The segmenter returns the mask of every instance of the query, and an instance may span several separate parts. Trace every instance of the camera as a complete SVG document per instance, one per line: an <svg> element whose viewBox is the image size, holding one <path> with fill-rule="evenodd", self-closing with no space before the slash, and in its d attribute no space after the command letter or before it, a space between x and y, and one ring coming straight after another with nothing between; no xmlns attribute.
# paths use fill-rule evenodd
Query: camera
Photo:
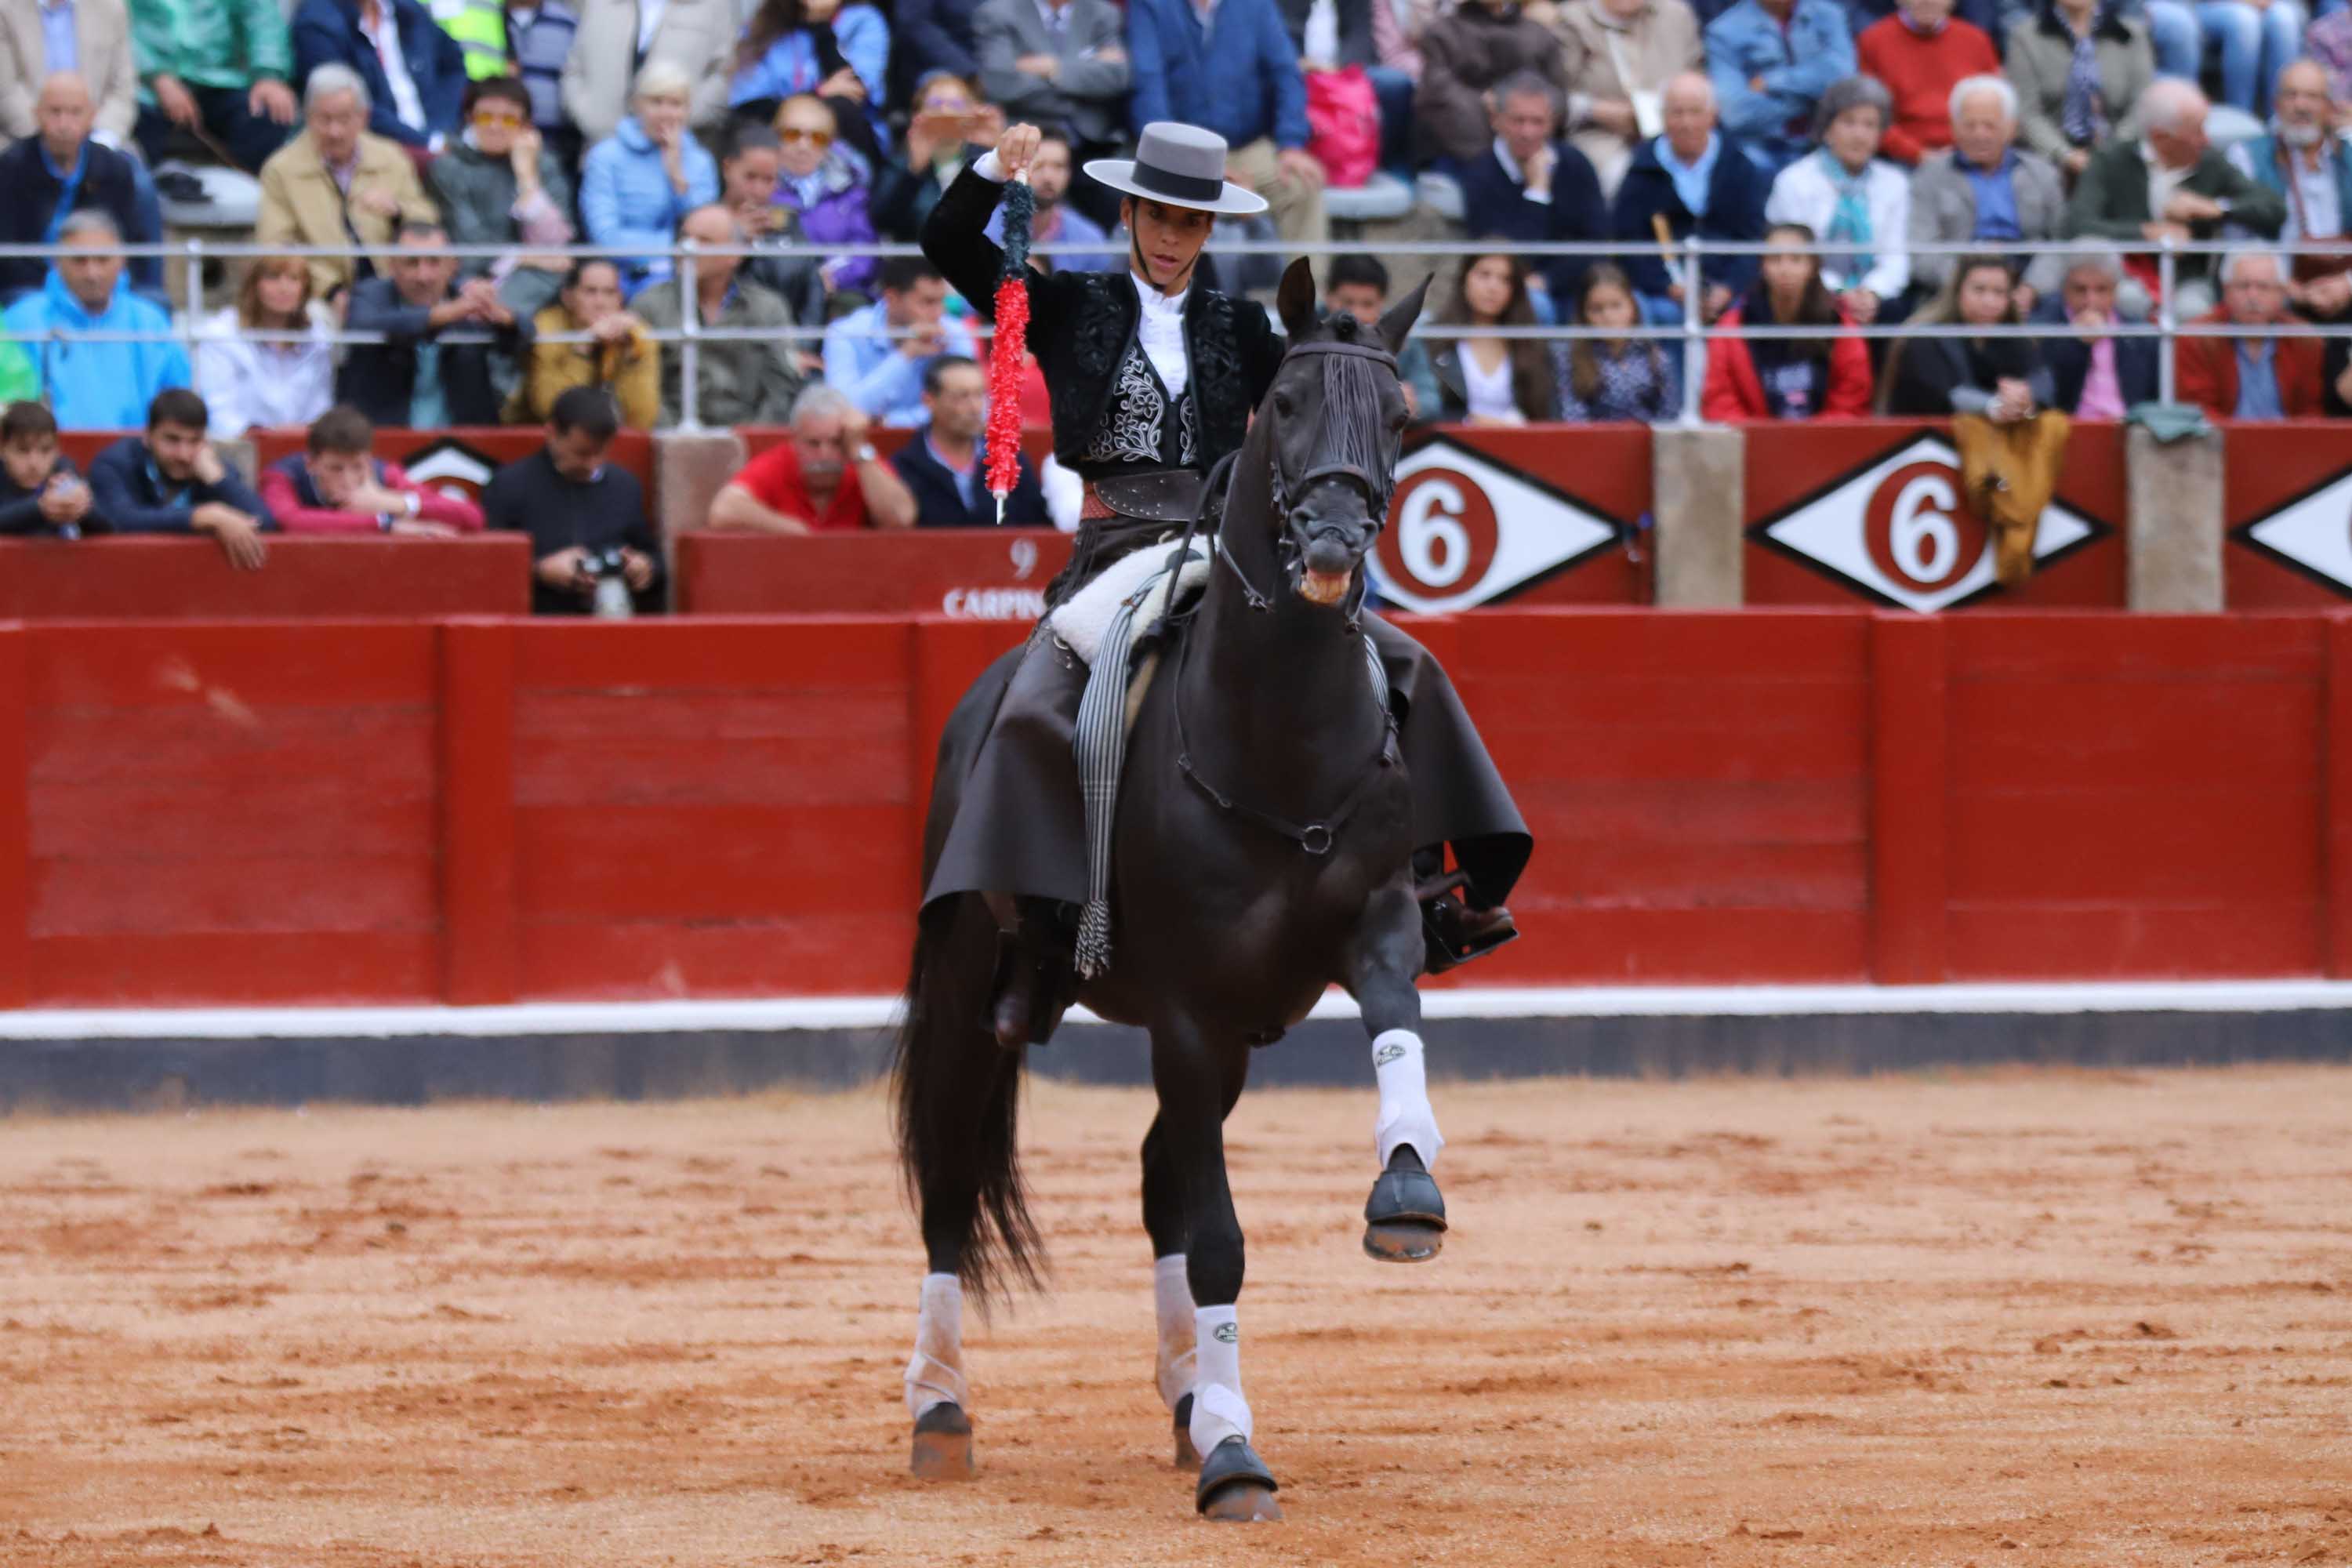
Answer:
<svg viewBox="0 0 2352 1568"><path fill-rule="evenodd" d="M593 582L593 613L601 618L627 618L633 615L634 607L631 592L625 578L625 558L623 547L616 544L587 548L584 552L580 570Z"/></svg>

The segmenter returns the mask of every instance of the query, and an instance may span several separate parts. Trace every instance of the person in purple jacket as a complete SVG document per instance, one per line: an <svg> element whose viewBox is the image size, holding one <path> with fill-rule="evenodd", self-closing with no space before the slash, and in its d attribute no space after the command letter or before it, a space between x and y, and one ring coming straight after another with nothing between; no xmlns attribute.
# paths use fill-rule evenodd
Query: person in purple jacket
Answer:
<svg viewBox="0 0 2352 1568"><path fill-rule="evenodd" d="M836 143L835 117L823 100L810 94L788 98L776 111L775 129L782 146L776 202L797 215L803 234L812 244L872 244L878 237L869 213L870 173L851 151ZM828 289L865 291L877 266L873 257L835 257L823 263L822 272Z"/></svg>

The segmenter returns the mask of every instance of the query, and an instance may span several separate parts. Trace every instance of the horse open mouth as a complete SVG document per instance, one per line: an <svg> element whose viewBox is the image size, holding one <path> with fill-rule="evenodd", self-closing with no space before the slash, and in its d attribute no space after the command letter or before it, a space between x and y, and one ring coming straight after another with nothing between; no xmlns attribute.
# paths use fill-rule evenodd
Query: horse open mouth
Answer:
<svg viewBox="0 0 2352 1568"><path fill-rule="evenodd" d="M1352 572L1331 573L1305 570L1301 574L1298 588L1299 594L1312 603L1326 605L1337 605L1344 599L1350 586Z"/></svg>

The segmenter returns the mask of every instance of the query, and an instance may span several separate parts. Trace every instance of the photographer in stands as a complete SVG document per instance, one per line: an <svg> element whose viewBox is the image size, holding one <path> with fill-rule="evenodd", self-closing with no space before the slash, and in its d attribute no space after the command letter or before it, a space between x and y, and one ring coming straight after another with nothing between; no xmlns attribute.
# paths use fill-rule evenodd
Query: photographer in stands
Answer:
<svg viewBox="0 0 2352 1568"><path fill-rule="evenodd" d="M628 613L659 609L660 547L646 516L643 490L634 475L604 460L621 422L612 396L603 388L579 385L556 398L542 449L503 468L485 489L483 508L489 528L528 533L533 544L533 611L542 614Z"/></svg>

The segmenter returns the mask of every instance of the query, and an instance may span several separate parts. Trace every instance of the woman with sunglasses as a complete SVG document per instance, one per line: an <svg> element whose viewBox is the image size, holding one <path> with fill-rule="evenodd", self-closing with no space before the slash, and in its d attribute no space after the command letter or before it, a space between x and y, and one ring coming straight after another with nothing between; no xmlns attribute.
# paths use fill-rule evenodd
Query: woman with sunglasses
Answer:
<svg viewBox="0 0 2352 1568"><path fill-rule="evenodd" d="M864 165L837 144L833 113L819 98L804 94L787 99L777 110L774 128L782 148L775 202L796 216L803 234L813 244L872 244L878 237L870 214L870 192ZM829 290L863 292L868 287L877 266L875 257L831 258L822 264L821 273Z"/></svg>
<svg viewBox="0 0 2352 1568"><path fill-rule="evenodd" d="M427 178L431 192L456 246L563 247L573 240L572 181L534 125L528 87L516 78L499 77L474 81L466 93L462 136L434 161ZM501 300L520 319L528 319L553 299L567 262L562 258L511 251L499 258L467 257L461 261L460 277L488 276L499 283Z"/></svg>
<svg viewBox="0 0 2352 1568"><path fill-rule="evenodd" d="M1266 201L1223 177L1228 151L1222 137L1192 126L1157 121L1145 127L1132 159L1088 161L1086 174L1119 194L1129 256L1118 271L1030 271L1030 340L1049 388L1055 458L1086 481L1082 521L1070 565L1046 593L1057 605L1105 564L1187 522L1197 509L1202 476L1240 446L1286 351L1263 308L1220 293L1196 271L1219 216L1260 214ZM966 768L961 804L938 843L925 899L968 891L984 894L1013 954L992 1018L999 1042L1012 1047L1049 1035L1072 991L1067 913L1056 906L1086 888L1079 784L1071 748L1087 668L1043 637L999 661L957 708L942 743L940 769ZM1482 908L1465 910L1451 895L1432 895L1434 917L1462 940L1432 948L1432 969L1448 967L1515 934L1500 903L1527 858L1526 829L1446 678L1423 650L1387 623L1366 620L1403 714L1400 738L1418 790L1417 820L1439 827L1416 867L1434 877L1448 840L1461 847ZM1011 178L1025 170L1042 142L1037 127L1017 124L950 184L923 227L923 251L979 311L990 312L1004 258L984 232Z"/></svg>

